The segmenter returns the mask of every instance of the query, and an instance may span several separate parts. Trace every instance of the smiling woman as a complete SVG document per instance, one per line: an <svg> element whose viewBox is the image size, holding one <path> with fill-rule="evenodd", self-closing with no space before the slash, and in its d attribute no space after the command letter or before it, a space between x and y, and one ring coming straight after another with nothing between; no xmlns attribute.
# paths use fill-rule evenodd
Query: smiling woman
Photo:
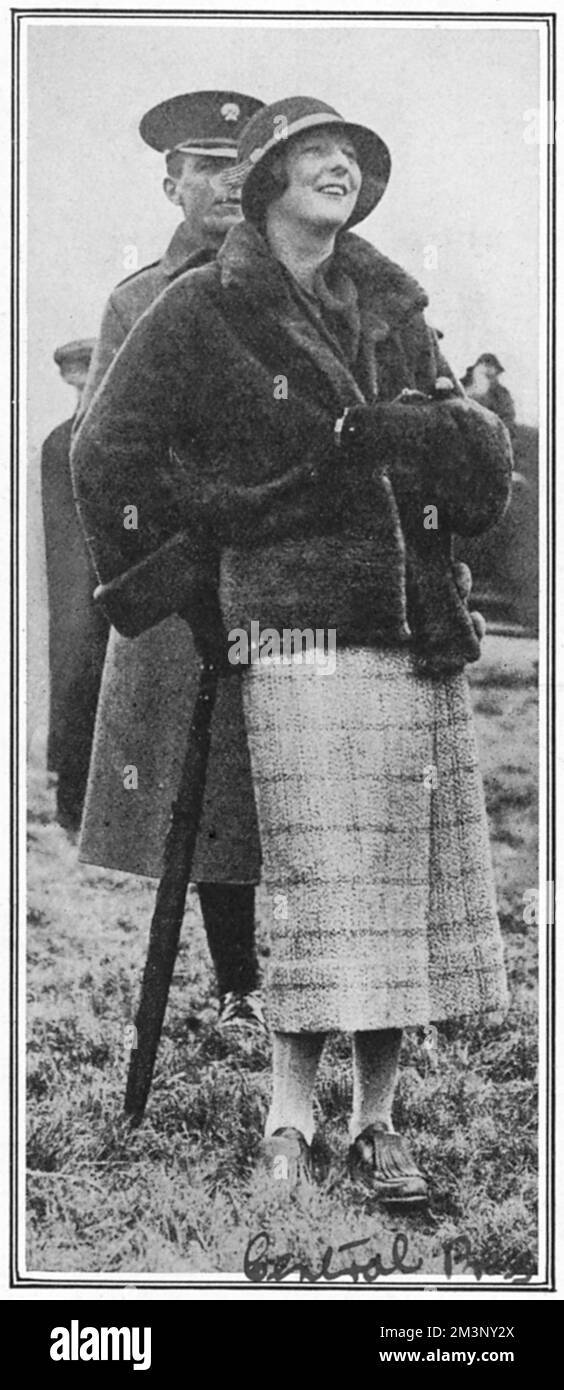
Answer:
<svg viewBox="0 0 564 1390"><path fill-rule="evenodd" d="M151 536L138 534L136 559L154 558L157 581L164 558L149 551L183 531L185 565L172 601L190 624L204 660L237 678L227 658L229 629L252 630L253 619L273 629L336 629L338 658L331 677L298 660L251 664L239 673L257 802L265 883L270 905L269 1021L274 1033L272 1098L263 1153L273 1177L293 1182L311 1175L314 1083L325 1036L334 1029L352 1033L354 1086L349 1169L360 1191L392 1207L425 1204L429 1185L391 1121L403 1027L501 1010L505 1002L505 980L483 798L464 664L480 655L479 635L452 558L452 533L479 534L500 519L507 501L511 474L510 443L502 422L464 396L422 315L427 295L405 272L347 229L376 207L390 175L389 153L380 138L316 99L296 97L257 111L240 136L237 170L246 222L230 231L215 261L179 278L140 320L120 352L77 437L74 460L77 493L104 581L116 578L124 606L137 574L120 521L124 497L151 520ZM430 506L437 525L424 524Z"/></svg>
<svg viewBox="0 0 564 1390"><path fill-rule="evenodd" d="M293 138L285 155L279 156L286 174L286 187L278 201L278 206L284 218L314 222L328 218L338 227L347 222L353 211L360 189L362 177L355 148L345 130L337 128L321 130L317 136L305 132Z"/></svg>
<svg viewBox="0 0 564 1390"><path fill-rule="evenodd" d="M355 148L345 130L328 127L315 135L306 132L293 138L286 153L275 156L275 178L279 166L282 181L279 195L268 207L266 218L266 236L274 254L291 269L296 278L307 289L311 289L319 262L316 243L311 237L334 236L337 231L347 224L354 211L361 187L362 177ZM300 257L307 244L315 250L313 259Z"/></svg>
<svg viewBox="0 0 564 1390"><path fill-rule="evenodd" d="M367 216L379 203L389 180L391 165L389 150L377 134L365 127L344 121L337 111L325 103L304 98L289 98L264 109L266 113L263 120L252 119L243 133L239 148L240 164L230 177L243 179L243 211L256 224L274 197L282 193L291 179L296 197L301 186L303 196L329 190L329 196L346 200L346 215L341 215L335 227L352 225ZM313 201L309 211L315 216Z"/></svg>

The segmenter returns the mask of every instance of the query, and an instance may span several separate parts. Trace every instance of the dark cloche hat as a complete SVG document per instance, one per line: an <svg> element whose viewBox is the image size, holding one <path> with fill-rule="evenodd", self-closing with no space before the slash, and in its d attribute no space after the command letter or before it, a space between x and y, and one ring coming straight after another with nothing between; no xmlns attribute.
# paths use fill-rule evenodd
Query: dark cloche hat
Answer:
<svg viewBox="0 0 564 1390"><path fill-rule="evenodd" d="M494 368L498 373L502 373L505 371L496 355L492 353L484 352L477 359L475 365L482 364Z"/></svg>
<svg viewBox="0 0 564 1390"><path fill-rule="evenodd" d="M95 339L82 339L71 341L61 346L56 348L53 355L55 363L60 367L68 366L72 363L81 363L88 367L95 345Z"/></svg>
<svg viewBox="0 0 564 1390"><path fill-rule="evenodd" d="M247 122L264 105L259 100L239 92L214 90L184 94L165 100L144 115L138 127L143 140L154 149L165 152L178 149L187 153L204 153L225 157L236 156L237 143Z"/></svg>
<svg viewBox="0 0 564 1390"><path fill-rule="evenodd" d="M250 120L242 133L238 148L238 164L228 177L232 180L238 173L242 188L242 209L247 213L260 182L265 159L274 151L284 148L284 143L293 136L314 128L336 125L345 130L354 144L362 174L362 184L357 202L347 225L353 225L364 219L375 207L383 195L390 177L391 157L385 142L371 129L344 119L334 108L319 100L308 97L293 97L280 100L262 108Z"/></svg>

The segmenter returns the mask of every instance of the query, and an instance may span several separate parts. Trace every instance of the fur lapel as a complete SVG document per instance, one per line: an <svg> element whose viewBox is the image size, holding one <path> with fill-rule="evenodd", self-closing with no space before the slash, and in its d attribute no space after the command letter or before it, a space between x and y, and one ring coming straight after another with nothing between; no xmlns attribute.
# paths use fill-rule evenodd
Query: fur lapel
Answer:
<svg viewBox="0 0 564 1390"><path fill-rule="evenodd" d="M425 306L428 297L414 279L358 236L344 232L337 240L333 264L352 280L358 299L361 327L359 363L361 385L344 360L298 310L292 296L288 293L286 275L272 255L264 239L251 224L244 222L229 233L218 256L222 289L233 306L238 328L263 359L269 339L272 349L269 355L278 372L283 372L285 359L292 363L295 376L297 355L300 383L332 410L374 399L377 393L375 358L381 346L400 330L410 316Z"/></svg>
<svg viewBox="0 0 564 1390"><path fill-rule="evenodd" d="M380 253L365 240L352 233L344 232L336 239L335 263L352 277L362 297L370 294L379 301L383 315L391 326L397 326L412 313L425 307L429 299L419 283L399 266ZM223 285L235 282L241 285L248 296L262 305L266 295L273 304L284 297L284 279L264 239L250 223L244 221L229 232L218 254Z"/></svg>

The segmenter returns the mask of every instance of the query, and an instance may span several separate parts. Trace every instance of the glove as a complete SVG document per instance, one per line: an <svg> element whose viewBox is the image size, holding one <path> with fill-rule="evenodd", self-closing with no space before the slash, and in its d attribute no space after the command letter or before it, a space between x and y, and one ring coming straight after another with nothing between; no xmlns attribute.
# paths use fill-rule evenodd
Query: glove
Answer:
<svg viewBox="0 0 564 1390"><path fill-rule="evenodd" d="M347 410L335 426L335 443L351 460L373 470L375 476L388 475L401 510L405 505L406 514L413 514L414 507L432 501L438 504L445 528L462 535L479 535L500 520L509 502L513 461L509 436L500 419L473 401L456 396L444 389L447 379L439 379L434 398L415 391L404 391L393 402L367 406L356 406Z"/></svg>
<svg viewBox="0 0 564 1390"><path fill-rule="evenodd" d="M435 398L416 390L405 389L393 401L370 405L354 406L346 410L335 425L334 436L337 451L349 461L370 469L375 479L386 473L395 486L409 494L414 476L422 479L429 459L436 455L439 436L446 430L456 439L456 427L447 414L447 407L437 404L448 397L441 393Z"/></svg>
<svg viewBox="0 0 564 1390"><path fill-rule="evenodd" d="M465 602L469 599L472 587L472 575L469 566L463 562L455 562L453 566L453 571L455 583L461 597ZM486 621L481 613L477 609L470 612L470 617L477 637L480 642L484 639L487 629Z"/></svg>

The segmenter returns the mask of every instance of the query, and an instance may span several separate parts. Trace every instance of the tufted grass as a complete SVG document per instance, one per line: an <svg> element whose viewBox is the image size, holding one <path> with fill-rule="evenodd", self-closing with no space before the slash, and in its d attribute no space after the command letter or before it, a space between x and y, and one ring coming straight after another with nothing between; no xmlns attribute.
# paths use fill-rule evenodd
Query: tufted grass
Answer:
<svg viewBox="0 0 564 1390"><path fill-rule="evenodd" d="M319 1127L315 1147L316 1183L291 1195L265 1178L257 1161L269 1090L269 1044L223 1036L216 1028L216 1000L196 898L190 896L154 1085L144 1125L131 1131L121 1115L131 1025L155 891L152 883L78 865L76 849L54 821L53 791L47 789L40 750L32 749L29 812L27 1248L29 1270L120 1274L127 1283L142 1275L167 1273L186 1280L200 1272L241 1274L248 1240L263 1230L270 1239L269 1255L289 1253L315 1273L329 1244L334 1248L332 1270L345 1268L348 1260L337 1247L358 1239L358 1263L379 1252L383 1266L393 1266L393 1241L400 1230L409 1237L405 1262L433 1282L445 1275L445 1248L452 1248L453 1275L531 1277L537 1270L537 926L524 922L523 894L537 883L536 725L535 648L531 641L491 638L482 665L471 673L511 991L509 1016L490 1025L462 1022L440 1028L432 1046L418 1029L406 1033L394 1116L432 1180L434 1196L430 1213L401 1217L384 1214L355 1191L346 1175L347 1122L351 1095L349 1040L332 1036L323 1055L317 1092Z"/></svg>

